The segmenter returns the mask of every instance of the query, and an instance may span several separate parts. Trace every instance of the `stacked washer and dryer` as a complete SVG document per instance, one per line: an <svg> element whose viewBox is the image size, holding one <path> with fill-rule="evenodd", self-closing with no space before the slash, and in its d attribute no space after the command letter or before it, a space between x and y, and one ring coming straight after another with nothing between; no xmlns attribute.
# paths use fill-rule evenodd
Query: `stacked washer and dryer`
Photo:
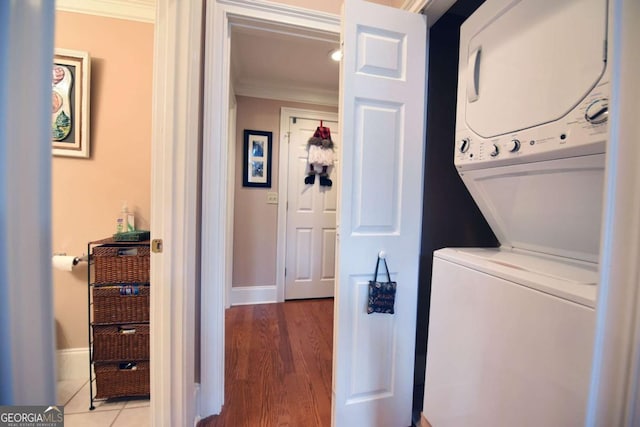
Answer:
<svg viewBox="0 0 640 427"><path fill-rule="evenodd" d="M595 329L595 313L607 129L609 82L607 63L608 4L606 0L487 0L461 27L460 56L455 152L454 161L458 172L501 244L500 248L448 248L434 252L434 256L423 413L434 427L461 426L582 426L585 420Z"/></svg>

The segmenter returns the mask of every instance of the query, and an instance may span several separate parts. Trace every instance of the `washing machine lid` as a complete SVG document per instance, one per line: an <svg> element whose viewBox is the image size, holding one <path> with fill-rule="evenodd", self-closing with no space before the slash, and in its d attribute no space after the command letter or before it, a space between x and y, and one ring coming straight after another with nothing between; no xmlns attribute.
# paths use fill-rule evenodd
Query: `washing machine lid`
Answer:
<svg viewBox="0 0 640 427"><path fill-rule="evenodd" d="M531 1L497 0L486 3L463 24L461 31L461 71L465 74L466 86L464 119L467 127L478 135L487 138L514 132L557 120L570 112L596 85L604 72L606 63L607 0L541 0Z"/></svg>
<svg viewBox="0 0 640 427"><path fill-rule="evenodd" d="M447 248L434 251L434 260L439 259L444 260L496 277L503 279L570 301L592 308L596 307L597 289L599 275L597 264L576 261L563 258L551 257L502 248Z"/></svg>
<svg viewBox="0 0 640 427"><path fill-rule="evenodd" d="M461 174L462 179L503 247L519 249L591 262L598 262L605 168L605 154L590 155L466 171Z"/></svg>

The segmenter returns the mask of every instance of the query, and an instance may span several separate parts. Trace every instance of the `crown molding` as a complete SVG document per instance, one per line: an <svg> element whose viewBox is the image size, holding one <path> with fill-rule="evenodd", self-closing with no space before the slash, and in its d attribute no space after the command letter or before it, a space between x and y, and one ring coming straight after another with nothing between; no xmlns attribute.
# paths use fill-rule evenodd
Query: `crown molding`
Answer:
<svg viewBox="0 0 640 427"><path fill-rule="evenodd" d="M306 19L313 19L316 24L316 29L323 31L335 31L336 25L339 29L341 19L340 15L276 2L261 0L216 0L217 4L224 5L232 15L234 11L243 10L246 16L247 11L259 17L259 21L264 22L266 17L279 17L278 21L282 23L286 21L296 20L301 18Z"/></svg>
<svg viewBox="0 0 640 427"><path fill-rule="evenodd" d="M243 81L234 83L235 95L274 100L303 103L308 104L338 107L339 95L338 91L315 89L300 87L293 87L284 85L272 84L260 82Z"/></svg>
<svg viewBox="0 0 640 427"><path fill-rule="evenodd" d="M155 23L156 5L156 0L56 0L56 7L57 10L121 19L150 23Z"/></svg>

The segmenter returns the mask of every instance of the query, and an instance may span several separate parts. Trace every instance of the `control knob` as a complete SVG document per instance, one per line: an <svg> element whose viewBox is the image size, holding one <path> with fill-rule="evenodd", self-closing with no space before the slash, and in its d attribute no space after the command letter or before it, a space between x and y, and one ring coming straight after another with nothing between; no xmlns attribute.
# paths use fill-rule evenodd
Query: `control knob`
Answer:
<svg viewBox="0 0 640 427"><path fill-rule="evenodd" d="M497 144L493 144L493 149L491 153L490 154L491 157L495 157L498 156L499 152L499 148Z"/></svg>
<svg viewBox="0 0 640 427"><path fill-rule="evenodd" d="M469 138L463 138L460 143L459 150L461 153L465 153L469 150L470 146L470 142Z"/></svg>
<svg viewBox="0 0 640 427"><path fill-rule="evenodd" d="M511 152L515 152L519 151L521 144L519 140L517 139L512 139L509 146L510 147L509 150Z"/></svg>
<svg viewBox="0 0 640 427"><path fill-rule="evenodd" d="M608 99L603 98L601 99L597 99L587 106L585 113L585 118L589 123L594 124L600 124L606 122L608 119Z"/></svg>

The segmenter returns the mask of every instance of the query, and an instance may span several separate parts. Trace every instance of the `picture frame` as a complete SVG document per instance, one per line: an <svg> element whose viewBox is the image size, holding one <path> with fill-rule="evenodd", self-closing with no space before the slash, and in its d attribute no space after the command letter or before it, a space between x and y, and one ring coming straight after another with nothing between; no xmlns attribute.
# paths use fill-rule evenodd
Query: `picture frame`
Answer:
<svg viewBox="0 0 640 427"><path fill-rule="evenodd" d="M258 187L271 188L271 183L272 142L272 132L252 130L244 130L243 163L243 187Z"/></svg>
<svg viewBox="0 0 640 427"><path fill-rule="evenodd" d="M52 154L58 156L85 158L90 158L90 81L91 69L89 52L56 48L55 51L52 72L52 120L51 124Z"/></svg>

